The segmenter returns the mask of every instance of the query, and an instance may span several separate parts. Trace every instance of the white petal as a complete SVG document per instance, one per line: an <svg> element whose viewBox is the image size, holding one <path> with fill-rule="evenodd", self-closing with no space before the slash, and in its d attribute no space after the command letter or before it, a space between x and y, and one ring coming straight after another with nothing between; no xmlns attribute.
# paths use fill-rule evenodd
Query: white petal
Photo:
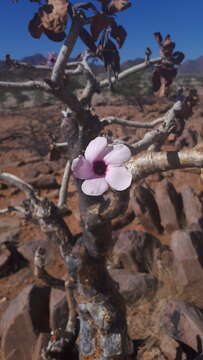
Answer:
<svg viewBox="0 0 203 360"><path fill-rule="evenodd" d="M108 184L114 189L118 191L121 191L126 189L131 185L132 177L131 173L123 166L108 166L107 172L105 178Z"/></svg>
<svg viewBox="0 0 203 360"><path fill-rule="evenodd" d="M103 151L104 153L106 146L107 148L107 139L104 137L97 137L89 143L85 151L85 158L90 162L92 162L97 159L102 159Z"/></svg>
<svg viewBox="0 0 203 360"><path fill-rule="evenodd" d="M85 180L82 184L82 191L87 195L94 196L98 196L103 194L108 189L108 185L105 179L106 178L96 178L98 179L93 179Z"/></svg>
<svg viewBox="0 0 203 360"><path fill-rule="evenodd" d="M93 172L91 164L81 155L79 157L73 160L72 164L71 169L76 177L80 179L90 179L94 177L95 177L94 172Z"/></svg>
<svg viewBox="0 0 203 360"><path fill-rule="evenodd" d="M113 150L107 154L104 158L104 160L106 164L121 165L125 162L129 160L131 156L131 152L129 148L126 145L122 144L117 144L113 146Z"/></svg>

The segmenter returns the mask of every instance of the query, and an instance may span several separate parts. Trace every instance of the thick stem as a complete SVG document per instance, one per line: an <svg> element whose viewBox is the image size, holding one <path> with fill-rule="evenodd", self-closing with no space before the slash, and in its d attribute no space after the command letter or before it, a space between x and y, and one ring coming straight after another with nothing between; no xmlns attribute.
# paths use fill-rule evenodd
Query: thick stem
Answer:
<svg viewBox="0 0 203 360"><path fill-rule="evenodd" d="M171 170L185 168L192 168L196 167L201 168L203 167L203 148L200 146L189 150L185 150L178 152L174 151L170 151L154 152L148 151L141 156L133 158L126 164L128 170L132 173L134 182L139 180L143 179L149 175L157 172L161 172Z"/></svg>
<svg viewBox="0 0 203 360"><path fill-rule="evenodd" d="M79 35L82 23L79 17L73 20L69 33L62 47L58 56L52 72L51 80L56 83L58 82L65 69L68 59L74 47Z"/></svg>

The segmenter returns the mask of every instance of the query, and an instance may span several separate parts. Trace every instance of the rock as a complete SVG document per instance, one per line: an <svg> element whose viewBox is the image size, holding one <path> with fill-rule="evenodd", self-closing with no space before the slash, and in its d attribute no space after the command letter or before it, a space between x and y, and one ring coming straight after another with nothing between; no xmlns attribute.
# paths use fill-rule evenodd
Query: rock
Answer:
<svg viewBox="0 0 203 360"><path fill-rule="evenodd" d="M4 360L31 360L32 358L33 346L37 338L37 335L41 332L49 332L49 298L50 288L43 286L29 285L10 303L0 322L0 336L2 336L2 353Z"/></svg>
<svg viewBox="0 0 203 360"><path fill-rule="evenodd" d="M201 311L197 308L186 303L181 301L171 301L166 304L163 312L160 317L160 324L162 329L171 337L177 341L187 345L197 352L198 350L198 337L203 340L203 315Z"/></svg>
<svg viewBox="0 0 203 360"><path fill-rule="evenodd" d="M21 173L20 175L23 179L27 180L27 179L29 180L35 178L40 174L38 170L37 170L33 164L27 164L21 169Z"/></svg>
<svg viewBox="0 0 203 360"><path fill-rule="evenodd" d="M160 347L165 356L166 356L167 360L175 360L176 358L177 353L179 345L175 340L167 335L166 336L165 334L161 336L160 343Z"/></svg>
<svg viewBox="0 0 203 360"><path fill-rule="evenodd" d="M41 333L38 337L36 342L32 356L32 360L43 360L42 356L41 355L42 351L47 345L49 341L50 335L49 333Z"/></svg>
<svg viewBox="0 0 203 360"><path fill-rule="evenodd" d="M183 216L182 207L182 200L180 194L177 193L172 183L171 184L168 180L164 179L164 180L157 184L156 188L155 189L155 199L158 205L160 215L161 219L161 223L163 227L165 232L171 232L180 228L181 224L181 220Z"/></svg>
<svg viewBox="0 0 203 360"><path fill-rule="evenodd" d="M37 174L49 174L54 171L52 170L51 166L48 163L42 162L40 162L34 165L34 169L39 173Z"/></svg>
<svg viewBox="0 0 203 360"><path fill-rule="evenodd" d="M68 319L68 307L65 292L57 289L53 289L51 290L50 299L50 325L51 329L56 329L58 328L65 329Z"/></svg>
<svg viewBox="0 0 203 360"><path fill-rule="evenodd" d="M179 290L184 293L184 298L188 301L192 301L197 307L203 308L203 247L202 249L203 233L201 232L188 232L179 230L172 234L171 243L171 248L174 255L174 263L176 276L175 277L176 284Z"/></svg>
<svg viewBox="0 0 203 360"><path fill-rule="evenodd" d="M190 186L187 186L181 193L183 201L183 205L186 221L187 226L189 226L193 224L194 223L198 223L198 222L202 217L202 206L200 201L198 197Z"/></svg>
<svg viewBox="0 0 203 360"><path fill-rule="evenodd" d="M55 177L52 175L40 175L40 176L33 180L32 180L28 182L36 189L58 189L60 186L57 182Z"/></svg>
<svg viewBox="0 0 203 360"><path fill-rule="evenodd" d="M5 248L3 249L1 249L0 254L0 278L6 276L9 272L11 261L11 254L9 250Z"/></svg>
<svg viewBox="0 0 203 360"><path fill-rule="evenodd" d="M175 147L176 151L180 151L180 150L185 147L194 148L192 147L196 146L198 137L197 131L189 127L189 128L186 127L183 132L181 136L178 137L175 143Z"/></svg>
<svg viewBox="0 0 203 360"><path fill-rule="evenodd" d="M119 284L119 291L124 298L127 304L131 304L137 302L140 298L145 297L151 297L155 290L157 285L157 281L151 274L139 273L135 275L128 272L124 270L114 269L110 269L112 270L109 270L110 275L113 279L115 281Z"/></svg>
<svg viewBox="0 0 203 360"><path fill-rule="evenodd" d="M112 262L114 268L120 268L124 269L129 272L133 273L142 272L148 272L152 269L154 261L154 255L155 249L160 248L161 253L166 247L162 246L158 239L147 233L137 231L133 230L125 230L114 234L115 239L116 238L114 247L112 253Z"/></svg>
<svg viewBox="0 0 203 360"><path fill-rule="evenodd" d="M49 257L49 244L48 240L32 240L27 243L23 245L21 245L18 249L19 253L21 253L25 259L26 259L30 262L33 262L35 252L38 247L41 247L46 249L46 260L48 255ZM48 260L49 262L49 259Z"/></svg>
<svg viewBox="0 0 203 360"><path fill-rule="evenodd" d="M152 191L151 191L143 186L137 186L134 190L133 196L131 199L131 204L136 216L140 219L139 220L146 230L151 231L158 231L160 234L163 230L163 229L161 225L161 221L158 207L153 195Z"/></svg>
<svg viewBox="0 0 203 360"><path fill-rule="evenodd" d="M18 220L11 218L1 218L0 229L0 246L2 243L9 242L13 242L18 241L20 232L20 225Z"/></svg>

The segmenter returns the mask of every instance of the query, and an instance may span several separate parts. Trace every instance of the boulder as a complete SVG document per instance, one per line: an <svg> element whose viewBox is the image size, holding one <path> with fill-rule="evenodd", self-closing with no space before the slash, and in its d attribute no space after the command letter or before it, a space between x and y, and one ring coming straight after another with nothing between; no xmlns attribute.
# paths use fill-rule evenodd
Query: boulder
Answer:
<svg viewBox="0 0 203 360"><path fill-rule="evenodd" d="M203 315L201 311L197 308L186 303L182 301L169 301L164 308L164 310L160 317L160 322L161 328L165 331L167 335L180 342L190 347L195 351L198 352L198 337L203 342Z"/></svg>
<svg viewBox="0 0 203 360"><path fill-rule="evenodd" d="M28 182L36 189L57 189L61 186L57 183L55 176L51 175L41 175L36 178Z"/></svg>
<svg viewBox="0 0 203 360"><path fill-rule="evenodd" d="M161 221L158 207L152 191L149 189L143 186L139 185L139 186L135 187L133 194L131 198L131 204L136 216L144 227L145 227L145 229L149 231L153 231L161 233L163 230L161 223Z"/></svg>
<svg viewBox="0 0 203 360"><path fill-rule="evenodd" d="M64 291L56 289L52 289L51 291L50 298L50 325L51 329L59 329L57 328L65 329L68 319L68 308L66 296Z"/></svg>
<svg viewBox="0 0 203 360"><path fill-rule="evenodd" d="M18 241L20 232L20 225L19 220L17 220L13 218L3 218L2 216L0 226L0 246L2 243L9 242L13 242Z"/></svg>
<svg viewBox="0 0 203 360"><path fill-rule="evenodd" d="M35 285L29 285L10 303L0 322L0 336L2 336L1 348L4 360L31 360L34 346L37 336L41 332L49 332L49 296L50 290L48 287Z"/></svg>
<svg viewBox="0 0 203 360"><path fill-rule="evenodd" d="M185 216L187 226L191 226L194 223L198 223L198 222L202 217L202 206L200 201L198 197L195 193L193 189L189 186L188 186L184 188L184 189L181 193L183 201L183 205Z"/></svg>
<svg viewBox="0 0 203 360"><path fill-rule="evenodd" d="M50 335L49 333L40 333L37 339L32 356L32 360L43 360L42 355L41 357L42 351L46 347L49 341Z"/></svg>
<svg viewBox="0 0 203 360"><path fill-rule="evenodd" d="M139 273L135 275L128 272L124 270L114 269L110 269L112 270L109 270L110 275L113 279L113 280L117 282L119 286L119 291L125 300L127 304L131 304L137 302L140 298L145 297L150 298L148 297L152 296L157 286L157 280L151 274Z"/></svg>
<svg viewBox="0 0 203 360"><path fill-rule="evenodd" d="M143 272L147 273L152 270L154 263L155 250L159 249L161 253L168 248L162 245L161 245L160 241L151 235L147 233L134 230L126 230L116 233L114 233L115 243L112 253L112 266L115 268L120 268L132 273Z"/></svg>
<svg viewBox="0 0 203 360"><path fill-rule="evenodd" d="M33 262L35 252L38 247L41 247L46 249L46 261L47 259L49 262L49 258L48 260L47 257L49 257L50 250L49 248L49 244L48 240L32 240L23 245L19 246L18 250L23 256L26 259L30 262Z"/></svg>
<svg viewBox="0 0 203 360"><path fill-rule="evenodd" d="M192 301L197 307L203 308L203 249L202 245L203 241L203 232L193 231L192 232L179 230L172 234L171 242L170 246L174 256L175 280L178 291L184 294L184 298L188 301Z"/></svg>
<svg viewBox="0 0 203 360"><path fill-rule="evenodd" d="M9 250L5 248L1 249L0 250L0 278L5 276L9 273L11 261L11 254Z"/></svg>
<svg viewBox="0 0 203 360"><path fill-rule="evenodd" d="M169 232L170 233L175 230L179 229L181 225L181 221L183 216L182 207L182 200L180 194L177 193L173 184L168 181L168 180L165 179L158 183L155 189L155 199L158 205L161 222L165 232Z"/></svg>
<svg viewBox="0 0 203 360"><path fill-rule="evenodd" d="M174 339L165 334L161 336L160 343L160 347L164 355L166 356L167 360L175 360L178 351L179 345Z"/></svg>

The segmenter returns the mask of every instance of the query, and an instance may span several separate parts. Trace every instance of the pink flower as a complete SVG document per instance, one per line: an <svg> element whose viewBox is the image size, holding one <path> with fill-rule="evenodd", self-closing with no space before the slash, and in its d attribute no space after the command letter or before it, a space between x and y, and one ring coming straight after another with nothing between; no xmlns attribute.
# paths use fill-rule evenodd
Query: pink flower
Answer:
<svg viewBox="0 0 203 360"><path fill-rule="evenodd" d="M46 64L49 66L53 66L57 58L57 54L53 52L52 53L48 53L47 58Z"/></svg>
<svg viewBox="0 0 203 360"><path fill-rule="evenodd" d="M85 180L82 184L82 190L86 195L97 196L101 195L110 187L118 191L124 190L130 186L132 179L132 175L123 165L131 156L131 152L128 147L123 144L117 144L108 146L106 137L97 137L88 144L84 156L81 155L72 161L72 171L77 178Z"/></svg>

